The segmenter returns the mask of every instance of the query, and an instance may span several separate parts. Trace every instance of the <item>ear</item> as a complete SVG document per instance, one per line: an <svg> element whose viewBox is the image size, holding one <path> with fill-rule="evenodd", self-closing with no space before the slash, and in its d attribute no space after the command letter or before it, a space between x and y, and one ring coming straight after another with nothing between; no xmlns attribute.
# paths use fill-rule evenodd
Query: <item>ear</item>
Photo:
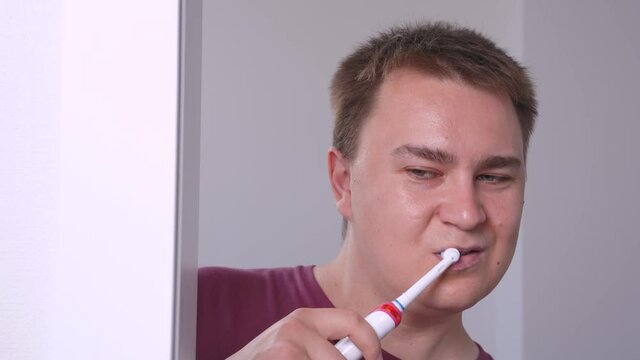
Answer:
<svg viewBox="0 0 640 360"><path fill-rule="evenodd" d="M333 194L336 204L337 209L344 218L350 221L352 220L351 197L351 191L350 187L351 183L351 179L349 163L343 156L340 151L333 147L328 150L328 164L329 176Z"/></svg>

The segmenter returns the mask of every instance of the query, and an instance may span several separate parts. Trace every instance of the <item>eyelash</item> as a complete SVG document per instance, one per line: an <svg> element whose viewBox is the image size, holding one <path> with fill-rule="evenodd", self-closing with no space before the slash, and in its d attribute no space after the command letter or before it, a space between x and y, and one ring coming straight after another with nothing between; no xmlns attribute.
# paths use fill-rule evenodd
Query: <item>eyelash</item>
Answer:
<svg viewBox="0 0 640 360"><path fill-rule="evenodd" d="M441 175L437 172L429 169L413 168L405 169L409 175L415 179L420 180L431 180ZM481 174L476 177L476 180L485 182L491 184L499 184L507 182L511 180L511 177L507 176L496 175L486 174Z"/></svg>
<svg viewBox="0 0 640 360"><path fill-rule="evenodd" d="M431 180L441 175L435 171L427 169L413 168L408 168L407 171L411 177L412 177L419 180Z"/></svg>
<svg viewBox="0 0 640 360"><path fill-rule="evenodd" d="M498 184L506 182L512 179L508 176L503 176L486 174L482 174L476 177L478 180L493 184ZM493 180L481 180L481 178L490 178Z"/></svg>

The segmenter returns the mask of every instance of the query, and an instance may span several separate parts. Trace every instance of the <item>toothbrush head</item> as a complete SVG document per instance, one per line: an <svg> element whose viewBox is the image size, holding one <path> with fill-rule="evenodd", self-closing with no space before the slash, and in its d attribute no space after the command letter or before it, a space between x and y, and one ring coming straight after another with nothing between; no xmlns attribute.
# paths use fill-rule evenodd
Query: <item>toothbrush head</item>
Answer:
<svg viewBox="0 0 640 360"><path fill-rule="evenodd" d="M460 258L460 253L457 249L453 248L448 248L441 253L442 258L450 261L453 263L457 262Z"/></svg>

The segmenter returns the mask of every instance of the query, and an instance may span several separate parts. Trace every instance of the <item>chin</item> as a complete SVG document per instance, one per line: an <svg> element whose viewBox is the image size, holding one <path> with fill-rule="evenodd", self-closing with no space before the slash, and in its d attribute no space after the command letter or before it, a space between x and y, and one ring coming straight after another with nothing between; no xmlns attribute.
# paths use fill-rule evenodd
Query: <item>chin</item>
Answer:
<svg viewBox="0 0 640 360"><path fill-rule="evenodd" d="M453 298L449 297L446 299L442 299L436 304L437 308L444 312L451 313L459 313L472 307L480 301L484 296L479 297L463 297Z"/></svg>
<svg viewBox="0 0 640 360"><path fill-rule="evenodd" d="M489 294L497 285L497 281L491 281L476 279L459 279L453 280L445 279L445 281L437 284L437 286L427 291L420 296L420 301L428 307L445 313L459 313L473 306Z"/></svg>

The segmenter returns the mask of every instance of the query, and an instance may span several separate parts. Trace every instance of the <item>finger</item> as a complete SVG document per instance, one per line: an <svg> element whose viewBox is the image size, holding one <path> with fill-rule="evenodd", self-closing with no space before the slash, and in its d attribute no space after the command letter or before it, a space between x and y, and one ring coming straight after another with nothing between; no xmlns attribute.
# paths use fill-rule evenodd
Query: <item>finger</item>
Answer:
<svg viewBox="0 0 640 360"><path fill-rule="evenodd" d="M327 338L319 333L313 324L318 318L314 312L304 312L301 314L292 314L278 327L276 337L278 341L270 346L269 352L265 358L282 359L313 359L342 360L344 359L340 353Z"/></svg>
<svg viewBox="0 0 640 360"><path fill-rule="evenodd" d="M315 336L309 338L306 342L306 354L309 359L318 360L330 359L333 360L344 360L344 358L335 346L325 338L320 336L317 332L314 331Z"/></svg>
<svg viewBox="0 0 640 360"><path fill-rule="evenodd" d="M358 348L362 353L364 358L368 360L372 360L381 358L381 344L372 326L366 322L364 318L355 312L349 312L344 315L344 319L347 323L349 333L339 338L347 336Z"/></svg>
<svg viewBox="0 0 640 360"><path fill-rule="evenodd" d="M361 351L366 359L377 359L381 353L381 346L376 334L372 327L365 321L363 317L353 311L338 309L298 309L291 315L295 318L299 318L314 329L322 337L326 339L335 340L348 336Z"/></svg>

